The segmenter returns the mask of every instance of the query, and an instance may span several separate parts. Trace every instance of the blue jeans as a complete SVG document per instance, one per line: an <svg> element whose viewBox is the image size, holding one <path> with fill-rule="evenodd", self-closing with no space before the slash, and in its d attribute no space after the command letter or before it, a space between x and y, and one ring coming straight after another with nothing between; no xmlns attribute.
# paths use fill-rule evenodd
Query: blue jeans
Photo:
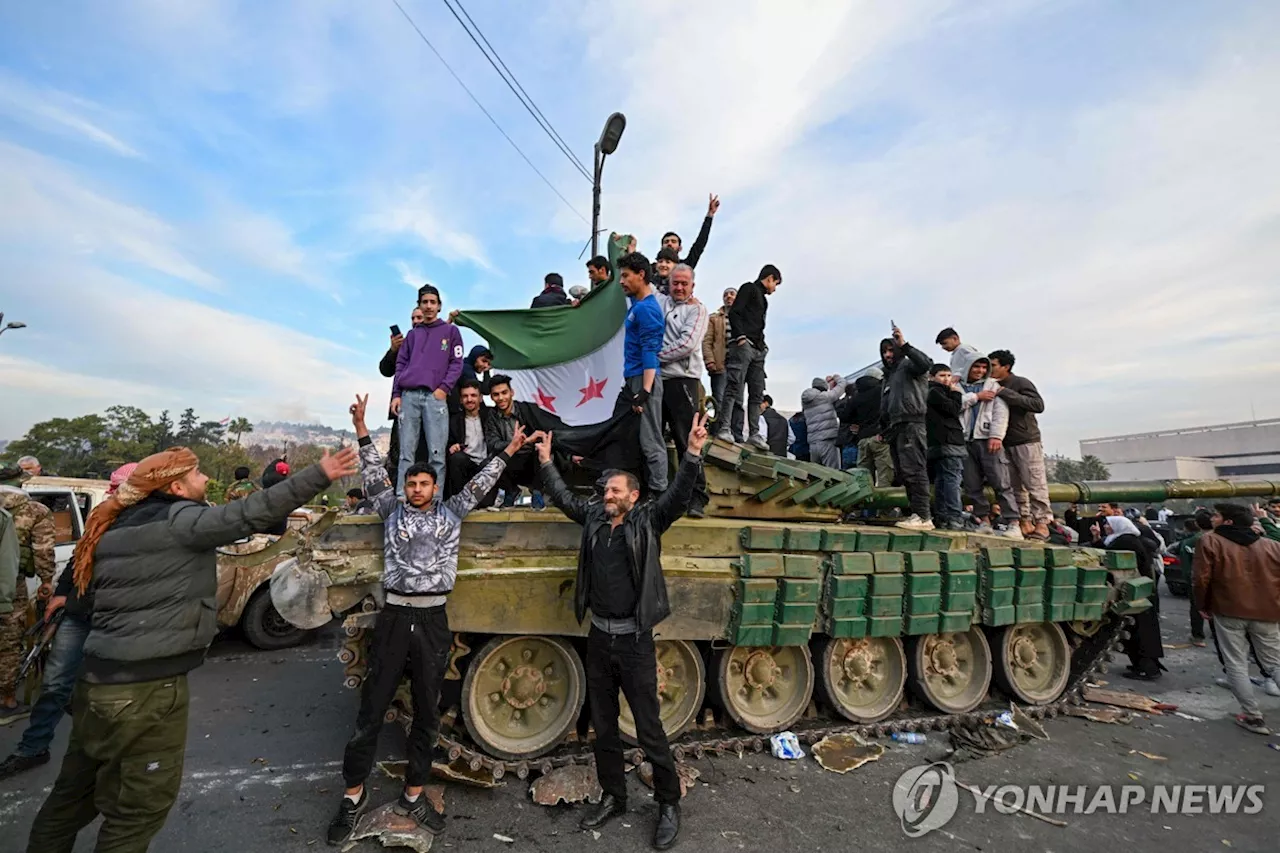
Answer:
<svg viewBox="0 0 1280 853"><path fill-rule="evenodd" d="M42 689L31 711L27 728L14 752L25 757L33 757L48 751L57 726L70 700L83 658L83 647L91 625L86 621L68 614L64 616L51 644L45 664Z"/></svg>
<svg viewBox="0 0 1280 853"><path fill-rule="evenodd" d="M428 462L436 474L436 488L443 494L445 483L445 459L448 437L448 402L436 398L433 393L424 389L410 389L402 393L399 425L400 443L400 461L397 479L397 494L403 495L405 475L413 464L417 436L424 435L429 453Z"/></svg>
<svg viewBox="0 0 1280 853"><path fill-rule="evenodd" d="M936 460L935 496L937 505L937 516L941 522L958 522L962 519L963 508L961 502L961 484L964 468L964 457L954 456L944 456Z"/></svg>

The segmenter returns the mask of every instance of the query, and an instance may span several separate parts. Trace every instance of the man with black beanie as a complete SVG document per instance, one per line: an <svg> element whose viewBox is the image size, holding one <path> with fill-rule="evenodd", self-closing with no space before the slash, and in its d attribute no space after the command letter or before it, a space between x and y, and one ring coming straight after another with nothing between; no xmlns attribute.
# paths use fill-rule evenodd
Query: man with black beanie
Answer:
<svg viewBox="0 0 1280 853"><path fill-rule="evenodd" d="M929 486L926 457L926 415L927 373L932 363L927 356L906 342L900 329L895 324L892 338L882 339L880 347L884 373L881 416L883 427L881 434L889 441L895 470L906 491L912 514L896 524L905 529L927 531L935 528L931 518Z"/></svg>

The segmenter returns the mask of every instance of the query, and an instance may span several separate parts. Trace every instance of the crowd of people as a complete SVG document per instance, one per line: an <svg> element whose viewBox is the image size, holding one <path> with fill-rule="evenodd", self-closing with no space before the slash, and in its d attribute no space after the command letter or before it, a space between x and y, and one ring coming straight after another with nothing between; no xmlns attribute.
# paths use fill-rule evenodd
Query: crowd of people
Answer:
<svg viewBox="0 0 1280 853"><path fill-rule="evenodd" d="M363 487L348 490L344 509L384 519L384 606L377 615L355 725L342 762L344 790L326 836L331 845L348 843L371 801L367 785L387 709L406 675L415 707L405 783L393 808L434 835L446 826L423 792L439 727L439 698L452 640L445 605L456 581L462 521L474 509L512 504L522 488L553 504L582 527L573 605L579 623L591 619L586 648L587 687L602 800L579 824L596 830L627 811L619 694L625 697L652 771L658 811L653 847L671 848L680 832L680 784L659 714L653 629L671 613L661 566L661 536L681 515L702 516L708 504L702 455L709 436L834 467L862 466L878 486L904 485L910 509L897 525L912 530L947 529L1133 551L1141 574L1158 578L1167 545L1145 520L1106 503L1093 519L1052 515L1037 417L1045 406L1033 382L1014 372L1015 356L1004 348L983 354L948 327L935 337L949 361L936 363L897 328L879 344L880 364L849 382L839 373L815 379L788 420L765 390L767 304L783 281L778 267L765 263L753 280L721 292L721 306L711 312L695 296L695 267L705 248L720 200L712 196L697 240L684 260L680 236L668 231L654 262L635 250L586 262L590 287L619 286L628 298L617 418L633 420L640 449L637 470L605 469L590 497L567 488L562 470L584 460L555 457L556 433L542 429L535 404L515 398L511 377L494 371L492 352L482 344L465 353L459 328L441 317L442 297L435 285L420 287L407 335L395 327L379 372L394 381L386 415L392 422L391 450L385 459L374 446L366 422L368 395L349 406L359 449L345 448L298 472L274 459L257 484L241 469L223 507L205 501L207 480L190 449L172 448L115 471L108 498L91 512L70 566L53 590L53 541L47 509L10 485L0 485L0 680L9 674L25 622L25 576L40 577L46 617L65 610L46 663L44 685L19 747L0 764L0 779L47 763L53 731L69 703L73 734L56 781L32 828L28 851L69 851L78 832L100 814L99 849L145 850L164 822L181 784L188 711L187 673L201 664L215 630L216 548L257 532L281 531L290 512L358 470ZM1194 566L1191 631L1199 638L1208 619L1228 686L1241 702L1240 726L1266 733L1248 673L1250 649L1270 687L1280 672L1280 542L1280 499L1265 513L1226 503L1194 519L1194 537L1177 544ZM1127 646L1130 678L1159 679L1162 654L1158 607L1139 613ZM532 308L574 307L560 274L549 273ZM0 706L12 706L11 678L0 684ZM31 472L0 470L0 483L17 482ZM666 448L668 435L679 455L673 478Z"/></svg>

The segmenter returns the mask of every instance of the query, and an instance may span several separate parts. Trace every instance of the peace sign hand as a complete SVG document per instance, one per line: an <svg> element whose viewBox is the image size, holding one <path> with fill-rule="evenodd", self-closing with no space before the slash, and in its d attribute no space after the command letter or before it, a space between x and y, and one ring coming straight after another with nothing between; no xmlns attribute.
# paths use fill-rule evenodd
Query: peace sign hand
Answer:
<svg viewBox="0 0 1280 853"><path fill-rule="evenodd" d="M365 423L365 415L368 399L368 393L362 397L357 394L355 398L355 402L349 407L349 412L352 418L352 422L359 439L369 434Z"/></svg>
<svg viewBox="0 0 1280 853"><path fill-rule="evenodd" d="M708 437L706 426L710 415L706 413L695 413L691 430L688 437L688 451L695 455L701 455Z"/></svg>

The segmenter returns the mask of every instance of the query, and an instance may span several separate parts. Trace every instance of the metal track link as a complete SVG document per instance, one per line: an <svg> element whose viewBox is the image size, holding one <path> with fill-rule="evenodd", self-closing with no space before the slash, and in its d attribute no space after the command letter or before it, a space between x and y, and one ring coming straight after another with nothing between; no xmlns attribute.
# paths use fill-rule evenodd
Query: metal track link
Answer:
<svg viewBox="0 0 1280 853"><path fill-rule="evenodd" d="M800 741L810 745L829 735L853 733L865 738L882 738L898 732L945 732L957 727L976 728L1005 708L989 701L987 707L963 714L928 714L913 709L898 717L873 724L858 724L825 720L802 721L793 726ZM1124 640L1132 617L1112 618L1092 637L1082 638L1072 655L1072 679L1059 699L1047 705L1023 708L1030 718L1039 720L1056 718L1069 706L1084 704L1083 689L1092 678L1107 671L1107 665ZM451 764L461 764L474 773L488 770L494 782L501 781L508 773L523 781L532 773L545 774L556 768L595 762L591 750L579 742L565 745L549 755L533 759L509 760L496 759L443 731L439 734L439 747ZM703 758L706 754L759 754L767 748L768 738L760 735L737 734L732 729L718 728L687 733L670 746L677 761ZM349 637L342 646L354 656L351 663L344 663L345 683L358 688L365 675L367 664L360 656L361 634ZM408 730L413 718L407 708L400 708L394 717ZM634 766L644 761L643 749L633 748L624 753Z"/></svg>

